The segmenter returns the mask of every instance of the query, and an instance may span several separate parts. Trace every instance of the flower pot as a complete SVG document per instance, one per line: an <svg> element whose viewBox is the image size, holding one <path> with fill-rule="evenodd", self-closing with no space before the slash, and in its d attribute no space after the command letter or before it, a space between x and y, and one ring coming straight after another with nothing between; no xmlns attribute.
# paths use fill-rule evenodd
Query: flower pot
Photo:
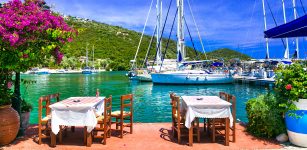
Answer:
<svg viewBox="0 0 307 150"><path fill-rule="evenodd" d="M11 143L16 137L18 133L20 125L20 118L18 114L11 106L12 105L7 105L5 106L0 106L0 146L3 145L5 145Z"/></svg>
<svg viewBox="0 0 307 150"><path fill-rule="evenodd" d="M30 112L25 112L21 114L22 126L22 128L27 129L29 125L29 122Z"/></svg>
<svg viewBox="0 0 307 150"><path fill-rule="evenodd" d="M287 128L287 130L290 142L295 145L303 147L307 147L307 105L307 99L301 99L297 102L295 102L295 104L298 108L298 110L291 112L299 116L301 117L289 116L289 113L286 114L285 120Z"/></svg>

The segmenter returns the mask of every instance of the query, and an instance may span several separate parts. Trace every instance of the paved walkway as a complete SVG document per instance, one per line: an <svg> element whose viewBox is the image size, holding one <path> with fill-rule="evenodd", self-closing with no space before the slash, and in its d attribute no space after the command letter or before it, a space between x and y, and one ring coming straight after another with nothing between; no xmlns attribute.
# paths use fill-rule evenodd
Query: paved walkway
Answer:
<svg viewBox="0 0 307 150"><path fill-rule="evenodd" d="M107 145L102 145L98 140L94 140L93 144L90 148L83 146L83 137L82 128L77 128L74 133L69 131L67 137L63 137L63 142L61 145L57 145L56 149L65 149L69 150L80 149L101 149L116 150L120 149L129 150L135 150L139 149L146 150L162 150L167 149L169 150L174 149L178 150L189 149L276 149L283 148L279 144L269 141L258 139L250 135L244 131L244 127L238 124L237 127L237 142L235 143L230 142L230 146L224 146L223 142L217 143L212 143L207 134L205 134L202 130L201 135L201 143L194 143L192 147L187 146L188 142L187 137L183 137L181 144L176 143L176 140L172 138L171 123L134 123L134 134L126 134L123 139L117 138L117 131L113 132L111 138L107 138ZM35 141L35 137L37 133L37 126L31 126L26 132L26 136L17 140L10 145L3 147L4 150L11 149L32 149L36 150L49 149L54 149L49 146L51 140L47 139L43 140L43 145L38 145ZM129 128L126 129L129 131Z"/></svg>

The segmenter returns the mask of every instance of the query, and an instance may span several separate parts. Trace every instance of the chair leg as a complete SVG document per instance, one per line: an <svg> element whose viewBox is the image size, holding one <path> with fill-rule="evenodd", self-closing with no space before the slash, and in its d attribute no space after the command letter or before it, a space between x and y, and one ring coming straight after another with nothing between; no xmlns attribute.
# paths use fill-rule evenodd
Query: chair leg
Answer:
<svg viewBox="0 0 307 150"><path fill-rule="evenodd" d="M42 143L42 128L40 123L38 129L39 130L38 139L38 144L41 145Z"/></svg>
<svg viewBox="0 0 307 150"><path fill-rule="evenodd" d="M118 118L116 118L116 130L118 130L118 125L119 121L118 123Z"/></svg>
<svg viewBox="0 0 307 150"><path fill-rule="evenodd" d="M179 128L177 132L178 143L180 144L181 142L181 133Z"/></svg>
<svg viewBox="0 0 307 150"><path fill-rule="evenodd" d="M107 130L107 126L104 127L103 141L103 145L106 145L107 133L108 135Z"/></svg>
<svg viewBox="0 0 307 150"><path fill-rule="evenodd" d="M120 138L123 138L123 128L124 122L123 124L123 119L120 119Z"/></svg>

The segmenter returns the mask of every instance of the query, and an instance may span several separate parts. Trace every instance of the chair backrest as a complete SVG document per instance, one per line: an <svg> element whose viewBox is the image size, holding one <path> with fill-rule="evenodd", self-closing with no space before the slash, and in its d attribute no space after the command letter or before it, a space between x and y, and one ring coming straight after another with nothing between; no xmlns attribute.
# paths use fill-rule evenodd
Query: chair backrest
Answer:
<svg viewBox="0 0 307 150"><path fill-rule="evenodd" d="M219 92L219 97L224 100L227 100L228 102L228 94L224 92Z"/></svg>
<svg viewBox="0 0 307 150"><path fill-rule="evenodd" d="M39 98L39 123L41 122L41 118L42 120L44 113L46 117L47 116L50 115L50 110L49 106L51 103L52 99L55 99L57 103L58 102L60 101L59 94L60 93L55 93L57 94L52 94L47 96L43 96Z"/></svg>
<svg viewBox="0 0 307 150"><path fill-rule="evenodd" d="M181 112L180 108L181 110L180 105L181 107L180 102L180 97L175 95L173 96L172 105L172 114L173 118L178 120L175 121L179 123L180 123L181 119L181 115L180 112ZM175 116L177 116L177 117L173 117Z"/></svg>
<svg viewBox="0 0 307 150"><path fill-rule="evenodd" d="M226 100L232 104L232 115L234 120L234 124L236 120L236 97L232 95L229 94L228 96L228 100Z"/></svg>
<svg viewBox="0 0 307 150"><path fill-rule="evenodd" d="M106 122L111 120L108 119L110 119L112 110L112 97L110 94L109 98L105 98L104 101L104 116L105 120L104 118L104 123L108 123Z"/></svg>
<svg viewBox="0 0 307 150"><path fill-rule="evenodd" d="M131 117L132 116L133 112L133 94L126 94L128 95L123 95L120 97L121 101L121 107L120 105L121 109L120 108L121 112L121 116L127 107L130 111L131 113Z"/></svg>
<svg viewBox="0 0 307 150"><path fill-rule="evenodd" d="M43 113L45 113L46 116L50 114L50 107L49 109L50 101L50 97L48 96L43 96L39 98L39 113L38 120L39 118L39 122L40 124L43 117Z"/></svg>
<svg viewBox="0 0 307 150"><path fill-rule="evenodd" d="M60 94L58 93L53 94L47 95L50 97L50 101L52 104L52 99L55 99L55 102L59 102L60 100Z"/></svg>
<svg viewBox="0 0 307 150"><path fill-rule="evenodd" d="M176 94L172 92L171 94L170 92L170 105L172 105L173 100L175 95Z"/></svg>

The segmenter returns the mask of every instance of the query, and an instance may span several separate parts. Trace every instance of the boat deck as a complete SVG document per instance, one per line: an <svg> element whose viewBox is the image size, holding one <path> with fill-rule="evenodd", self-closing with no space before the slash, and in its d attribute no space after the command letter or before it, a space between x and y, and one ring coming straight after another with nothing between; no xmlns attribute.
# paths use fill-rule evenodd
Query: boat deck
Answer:
<svg viewBox="0 0 307 150"><path fill-rule="evenodd" d="M118 133L116 131L112 132L112 137L107 139L107 144L105 145L101 144L99 140L95 139L91 147L85 147L83 144L83 137L82 128L76 128L76 131L74 133L69 131L67 137L63 137L63 143L56 146L56 149L70 149L68 150L77 149L104 149L115 150L119 149L132 150L141 149L151 150L161 149L159 150L170 149L182 150L187 149L278 149L283 147L279 144L274 142L256 138L250 135L246 132L244 127L238 124L237 127L237 139L236 143L230 142L230 146L225 146L221 140L219 143L212 143L210 139L202 130L201 135L201 143L194 142L193 146L191 147L188 146L188 137L183 137L182 143L178 144L174 138L172 138L171 123L134 123L134 134L126 134L123 139L117 137ZM35 141L35 137L37 134L37 126L30 126L26 132L26 136L17 140L10 145L3 147L4 150L9 149L32 149L36 150L49 149L53 149L49 146L50 140L45 138L42 145L38 145ZM129 128L126 129L129 131Z"/></svg>

